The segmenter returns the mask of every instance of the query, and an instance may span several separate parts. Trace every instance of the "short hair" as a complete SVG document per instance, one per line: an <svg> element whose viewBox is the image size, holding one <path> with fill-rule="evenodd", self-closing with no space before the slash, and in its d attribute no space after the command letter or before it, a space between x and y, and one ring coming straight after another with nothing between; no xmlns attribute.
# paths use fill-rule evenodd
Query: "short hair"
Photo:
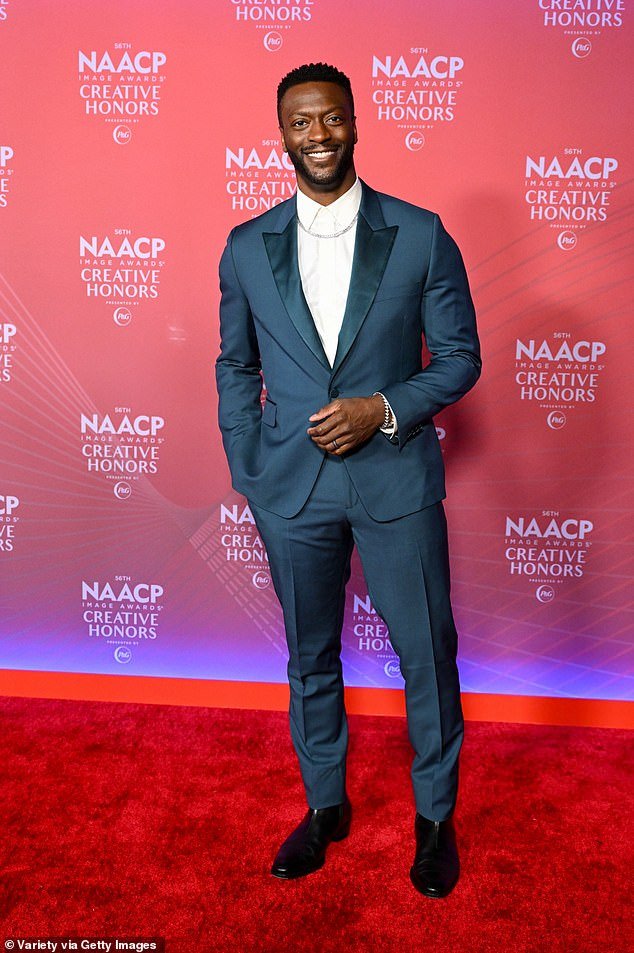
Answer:
<svg viewBox="0 0 634 953"><path fill-rule="evenodd" d="M290 87L309 82L329 82L337 84L346 92L349 97L353 116L354 116L354 99L350 80L347 75L335 67L325 63L320 62L302 65L290 71L281 80L277 88L277 110L278 120L281 125L281 102L284 95Z"/></svg>

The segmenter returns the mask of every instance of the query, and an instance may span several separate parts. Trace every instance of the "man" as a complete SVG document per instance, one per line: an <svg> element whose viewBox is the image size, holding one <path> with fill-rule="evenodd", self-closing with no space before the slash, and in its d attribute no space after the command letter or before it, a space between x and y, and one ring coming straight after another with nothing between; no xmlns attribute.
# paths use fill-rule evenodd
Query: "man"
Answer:
<svg viewBox="0 0 634 953"><path fill-rule="evenodd" d="M416 889L431 897L446 896L458 880L459 862L453 823L463 725L456 660L457 637L450 607L443 464L432 416L467 393L480 375L480 359L473 307L461 255L436 214L375 191L357 178L353 158L357 134L350 80L336 68L321 63L302 66L285 75L278 88L278 116L282 144L296 170L298 190L293 198L231 231L221 262L221 351L216 364L220 427L235 489L246 496L269 555L273 583L283 609L289 655L290 727L308 802L307 814L278 851L271 872L279 878L295 878L321 868L329 843L347 837L352 812L346 791L347 727L340 656L345 593L353 544L357 544L373 606L386 623L404 676L409 736L414 750L412 774L415 802L415 858L410 875ZM423 334L432 360L423 369L421 355ZM262 374L268 391L261 408Z"/></svg>

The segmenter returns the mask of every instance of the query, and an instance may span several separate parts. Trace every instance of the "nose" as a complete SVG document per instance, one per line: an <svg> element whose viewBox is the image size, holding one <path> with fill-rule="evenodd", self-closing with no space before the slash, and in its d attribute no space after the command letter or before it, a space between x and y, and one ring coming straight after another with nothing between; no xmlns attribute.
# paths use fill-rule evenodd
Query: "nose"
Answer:
<svg viewBox="0 0 634 953"><path fill-rule="evenodd" d="M309 131L309 140L317 142L322 142L330 138L330 131L327 125L322 120L314 120L311 124Z"/></svg>

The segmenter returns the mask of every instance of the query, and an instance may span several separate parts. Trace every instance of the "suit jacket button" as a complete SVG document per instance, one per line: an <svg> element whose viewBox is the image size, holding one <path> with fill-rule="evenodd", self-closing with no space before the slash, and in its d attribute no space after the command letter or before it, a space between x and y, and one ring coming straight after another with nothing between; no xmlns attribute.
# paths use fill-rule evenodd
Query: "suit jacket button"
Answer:
<svg viewBox="0 0 634 953"><path fill-rule="evenodd" d="M340 392L338 388L334 387L335 388L332 388L329 394L330 399L334 399L338 397Z"/></svg>

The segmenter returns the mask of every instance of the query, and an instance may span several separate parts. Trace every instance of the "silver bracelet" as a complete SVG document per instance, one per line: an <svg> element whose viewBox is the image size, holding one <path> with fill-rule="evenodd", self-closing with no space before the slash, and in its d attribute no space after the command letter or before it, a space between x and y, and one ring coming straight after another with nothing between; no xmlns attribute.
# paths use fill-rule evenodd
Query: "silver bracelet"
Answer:
<svg viewBox="0 0 634 953"><path fill-rule="evenodd" d="M380 392L374 392L371 396L379 396L383 399L385 413L384 417L384 421L380 429L388 429L392 421L392 414L389 403L384 395Z"/></svg>

